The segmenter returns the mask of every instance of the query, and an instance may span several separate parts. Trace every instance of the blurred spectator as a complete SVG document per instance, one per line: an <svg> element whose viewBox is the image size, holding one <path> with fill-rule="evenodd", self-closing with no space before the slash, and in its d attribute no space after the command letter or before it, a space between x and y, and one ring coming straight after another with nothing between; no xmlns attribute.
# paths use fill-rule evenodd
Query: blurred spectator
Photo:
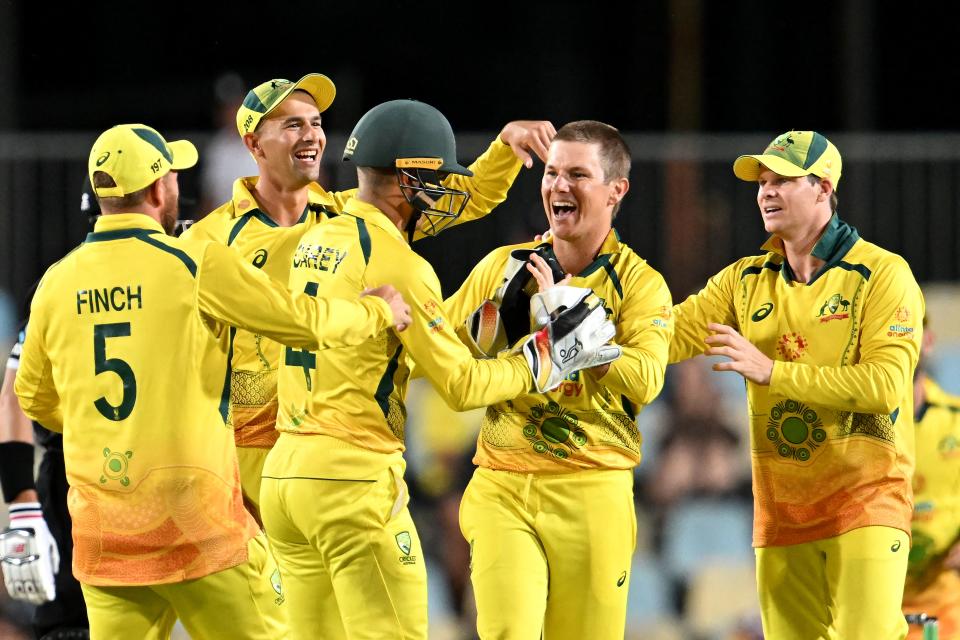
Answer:
<svg viewBox="0 0 960 640"><path fill-rule="evenodd" d="M723 410L724 404L721 392L710 377L710 360L702 356L673 365L668 369L664 395L667 404L668 414L646 493L658 509L666 509L688 495L707 496L723 496L737 493L749 479L749 468L746 459L740 455L742 436L731 426Z"/></svg>
<svg viewBox="0 0 960 640"><path fill-rule="evenodd" d="M196 217L198 220L231 197L234 180L240 177L257 175L257 167L244 145L238 131L236 122L238 110L247 92L244 80L236 72L228 72L219 76L214 84L215 104L214 118L217 131L201 151L201 186L202 194L201 205Z"/></svg>

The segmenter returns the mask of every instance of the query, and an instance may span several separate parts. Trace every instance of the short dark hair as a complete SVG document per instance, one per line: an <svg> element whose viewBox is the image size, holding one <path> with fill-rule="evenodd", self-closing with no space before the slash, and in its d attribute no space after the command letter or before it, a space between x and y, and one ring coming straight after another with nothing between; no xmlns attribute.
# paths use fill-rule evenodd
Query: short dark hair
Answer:
<svg viewBox="0 0 960 640"><path fill-rule="evenodd" d="M628 178L631 166L631 156L628 146L617 129L607 124L591 120L583 120L567 123L557 132L555 140L599 144L601 166L604 172L604 181L608 182L614 179Z"/></svg>
<svg viewBox="0 0 960 640"><path fill-rule="evenodd" d="M835 187L831 194L830 201L831 211L836 213L838 205L838 198ZM819 184L822 180L821 178L813 174L808 174L806 177L811 184L815 185Z"/></svg>
<svg viewBox="0 0 960 640"><path fill-rule="evenodd" d="M120 211L140 206L146 199L146 195L150 186L145 188L122 196L106 197L102 197L96 193L96 189L101 188L112 188L117 186L116 182L108 173L101 171L95 171L93 175L93 180L94 192L102 208L107 208L113 211Z"/></svg>

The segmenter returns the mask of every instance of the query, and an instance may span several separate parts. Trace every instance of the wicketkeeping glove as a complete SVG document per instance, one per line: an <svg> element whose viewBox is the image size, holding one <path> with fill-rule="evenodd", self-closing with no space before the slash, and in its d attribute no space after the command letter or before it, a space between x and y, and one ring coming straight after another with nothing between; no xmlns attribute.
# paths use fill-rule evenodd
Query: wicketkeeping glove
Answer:
<svg viewBox="0 0 960 640"><path fill-rule="evenodd" d="M526 267L531 253L538 253L547 263L553 272L554 280L559 281L563 279L564 273L552 252L550 245L544 244L533 250L524 249L512 251L504 270L503 280L495 295L495 300L499 305L499 310L507 344L512 345L530 332L529 304L532 297L537 293L538 287L534 277Z"/></svg>
<svg viewBox="0 0 960 640"><path fill-rule="evenodd" d="M569 375L578 370L606 364L619 358L622 352L619 346L606 343L615 336L615 327L607 318L601 301L590 289L570 287L554 287L543 294L536 294L531 301L531 308L550 309L556 300L562 297L565 304L558 306L552 318L547 314L548 321L545 326L525 341L522 348L533 376L536 390L542 393L554 389ZM546 298L555 289L568 289L553 294Z"/></svg>
<svg viewBox="0 0 960 640"><path fill-rule="evenodd" d="M54 600L56 593L54 575L58 571L60 558L57 544L43 518L39 502L10 504L10 526L0 537L0 564L8 593L12 598L29 602L37 605Z"/></svg>

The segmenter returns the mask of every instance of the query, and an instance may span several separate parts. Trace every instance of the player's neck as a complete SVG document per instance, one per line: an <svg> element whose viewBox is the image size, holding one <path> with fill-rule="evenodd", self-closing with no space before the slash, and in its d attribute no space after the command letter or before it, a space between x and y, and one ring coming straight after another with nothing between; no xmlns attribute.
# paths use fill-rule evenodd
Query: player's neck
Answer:
<svg viewBox="0 0 960 640"><path fill-rule="evenodd" d="M293 226L299 221L308 202L308 187L304 186L293 189L288 189L262 176L253 189L253 195L257 202L259 209L280 226L285 227Z"/></svg>
<svg viewBox="0 0 960 640"><path fill-rule="evenodd" d="M793 233L781 235L786 259L798 281L807 284L826 262L813 255L813 251L823 234L829 222L829 217L826 222L818 221Z"/></svg>
<svg viewBox="0 0 960 640"><path fill-rule="evenodd" d="M355 198L375 207L389 219L402 233L406 236L406 227L414 210L406 202L399 190L395 193L391 192L382 195L377 190L365 188L365 185L361 183Z"/></svg>
<svg viewBox="0 0 960 640"><path fill-rule="evenodd" d="M553 246L558 261L566 273L570 273L576 276L594 261L609 231L597 237L580 237L570 240L566 240L556 237Z"/></svg>

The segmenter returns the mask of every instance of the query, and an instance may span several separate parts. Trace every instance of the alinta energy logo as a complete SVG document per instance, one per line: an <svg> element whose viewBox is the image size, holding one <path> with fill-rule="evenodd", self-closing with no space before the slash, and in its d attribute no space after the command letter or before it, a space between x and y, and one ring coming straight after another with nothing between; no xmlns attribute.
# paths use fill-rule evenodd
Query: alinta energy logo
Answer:
<svg viewBox="0 0 960 640"><path fill-rule="evenodd" d="M825 323L834 320L845 319L850 317L848 310L851 303L839 293L835 293L822 305L817 316L821 323Z"/></svg>
<svg viewBox="0 0 960 640"><path fill-rule="evenodd" d="M579 420L577 416L552 400L546 403L541 403L531 408L528 417L528 422L522 429L523 436L529 442L536 453L551 455L559 460L568 458L572 449L583 447L587 442L586 432L579 425Z"/></svg>
<svg viewBox="0 0 960 640"><path fill-rule="evenodd" d="M901 306L896 309L893 315L893 323L888 328L888 337L904 337L911 336L914 332L914 327L910 326L912 315L909 309Z"/></svg>
<svg viewBox="0 0 960 640"><path fill-rule="evenodd" d="M766 437L774 446L778 454L784 458L790 458L799 462L811 461L812 454L826 441L827 435L820 418L815 410L796 400L789 399L778 402L770 411L767 424Z"/></svg>

